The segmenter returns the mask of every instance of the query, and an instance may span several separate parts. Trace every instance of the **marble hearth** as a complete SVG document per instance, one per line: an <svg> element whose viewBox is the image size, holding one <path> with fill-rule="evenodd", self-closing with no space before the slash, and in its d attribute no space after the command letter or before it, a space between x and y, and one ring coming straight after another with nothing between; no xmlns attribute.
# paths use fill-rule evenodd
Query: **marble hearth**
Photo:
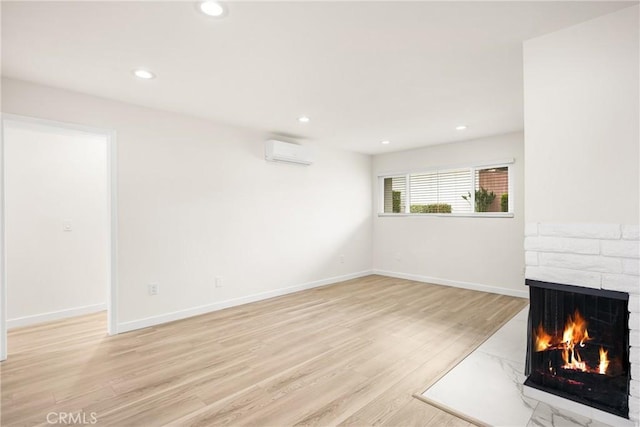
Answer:
<svg viewBox="0 0 640 427"><path fill-rule="evenodd" d="M622 427L616 424L596 421L578 408L566 409L554 406L524 395L523 389L526 347L526 334L528 308L525 308L459 364L425 391L418 398L479 425L514 427Z"/></svg>

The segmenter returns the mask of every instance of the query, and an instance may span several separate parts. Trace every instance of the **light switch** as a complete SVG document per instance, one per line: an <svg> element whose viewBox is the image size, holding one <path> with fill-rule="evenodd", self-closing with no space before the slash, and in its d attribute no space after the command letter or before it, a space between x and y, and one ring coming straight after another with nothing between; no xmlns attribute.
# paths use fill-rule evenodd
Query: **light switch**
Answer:
<svg viewBox="0 0 640 427"><path fill-rule="evenodd" d="M72 225L71 221L63 221L63 231L66 232L71 232L72 230Z"/></svg>

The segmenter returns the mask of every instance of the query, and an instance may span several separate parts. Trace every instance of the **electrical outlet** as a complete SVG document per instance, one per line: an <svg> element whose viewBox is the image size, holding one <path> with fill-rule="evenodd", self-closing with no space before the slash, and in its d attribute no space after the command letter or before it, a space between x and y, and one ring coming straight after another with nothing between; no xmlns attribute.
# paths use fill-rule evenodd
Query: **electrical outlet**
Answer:
<svg viewBox="0 0 640 427"><path fill-rule="evenodd" d="M159 291L159 285L156 283L152 283L148 285L148 292L150 296L158 295Z"/></svg>
<svg viewBox="0 0 640 427"><path fill-rule="evenodd" d="M395 261L400 262L401 260L401 255L398 251L395 255Z"/></svg>
<svg viewBox="0 0 640 427"><path fill-rule="evenodd" d="M340 263L344 264L343 263L345 262L345 258L344 254L341 254L340 257Z"/></svg>
<svg viewBox="0 0 640 427"><path fill-rule="evenodd" d="M217 276L216 278L215 276L215 286L216 288L220 288L223 287L223 280L221 276Z"/></svg>

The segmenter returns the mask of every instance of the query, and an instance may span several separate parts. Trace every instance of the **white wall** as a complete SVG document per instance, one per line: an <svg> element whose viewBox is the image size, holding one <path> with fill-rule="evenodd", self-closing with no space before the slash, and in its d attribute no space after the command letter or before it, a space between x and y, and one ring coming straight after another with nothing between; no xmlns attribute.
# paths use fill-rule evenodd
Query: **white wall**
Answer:
<svg viewBox="0 0 640 427"><path fill-rule="evenodd" d="M9 326L18 326L58 317L76 314L80 311L106 309L108 277L107 154L106 136L21 123L6 120L4 131L5 154L7 279ZM72 226L70 231L63 230L66 224Z"/></svg>
<svg viewBox="0 0 640 427"><path fill-rule="evenodd" d="M514 191L510 196L514 204L514 218L500 218L416 216L401 217L379 216L377 200L373 203L374 225L374 269L385 274L437 283L521 296L526 296L524 284L523 217L523 136L521 132L464 142L431 146L420 149L375 156L373 160L373 183L377 188L377 176L384 173L429 168L470 165L513 158L515 162L512 166ZM379 192L374 189L375 199Z"/></svg>
<svg viewBox="0 0 640 427"><path fill-rule="evenodd" d="M526 240L527 278L626 292L630 295L629 312L631 380L630 384L629 417L638 425L640 418L640 273L639 217L640 213L639 56L639 7L635 6L525 42L524 53L526 192Z"/></svg>
<svg viewBox="0 0 640 427"><path fill-rule="evenodd" d="M120 331L205 311L225 305L276 294L285 288L310 286L369 271L371 267L371 158L367 156L331 149L315 143L316 163L308 167L264 162L263 150L265 135L168 112L164 112L24 82L4 79L1 109L5 112L116 130L118 155L118 294ZM147 284L159 283L160 295L148 296ZM223 277L223 288L214 288L215 276Z"/></svg>
<svg viewBox="0 0 640 427"><path fill-rule="evenodd" d="M525 214L527 222L577 222L637 224L639 215L639 82L638 5L559 31L524 42L525 133L526 137L525 148L526 166L525 171L526 193Z"/></svg>

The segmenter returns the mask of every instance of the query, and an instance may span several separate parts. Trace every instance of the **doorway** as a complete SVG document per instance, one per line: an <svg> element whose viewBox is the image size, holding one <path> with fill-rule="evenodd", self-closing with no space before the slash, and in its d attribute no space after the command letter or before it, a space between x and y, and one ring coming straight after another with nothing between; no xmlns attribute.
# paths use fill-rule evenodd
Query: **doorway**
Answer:
<svg viewBox="0 0 640 427"><path fill-rule="evenodd" d="M108 334L117 334L115 270L116 231L115 188L115 132L68 124L24 117L3 115L2 126L2 267L0 361L7 358L7 329L107 310Z"/></svg>

